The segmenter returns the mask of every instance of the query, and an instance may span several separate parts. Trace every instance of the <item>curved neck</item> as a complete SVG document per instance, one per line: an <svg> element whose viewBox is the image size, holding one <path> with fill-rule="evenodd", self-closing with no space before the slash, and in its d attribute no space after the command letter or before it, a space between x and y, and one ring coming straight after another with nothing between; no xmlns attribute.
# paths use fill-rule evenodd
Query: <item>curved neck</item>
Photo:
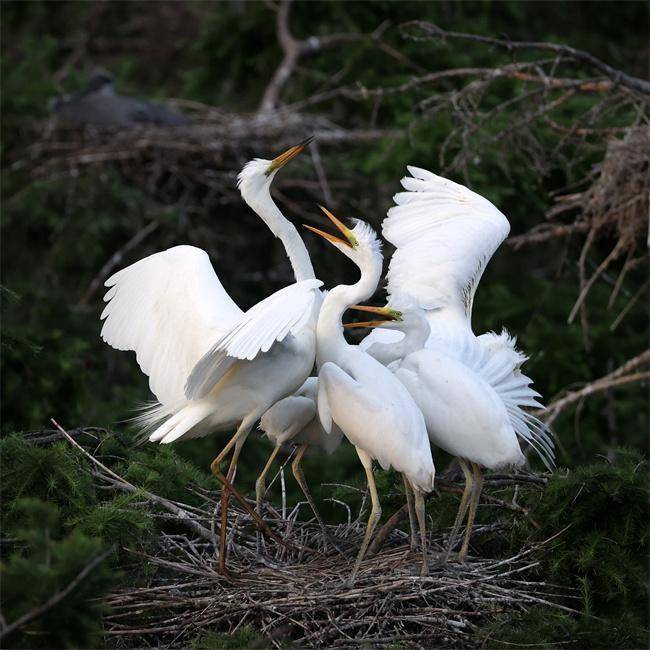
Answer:
<svg viewBox="0 0 650 650"><path fill-rule="evenodd" d="M317 362L319 366L326 361L337 361L341 355L345 355L352 346L346 342L343 332L342 316L346 309L352 305L366 300L373 295L381 278L382 264L381 254L375 255L364 265L360 267L361 276L357 282L351 285L339 285L330 291L325 298L320 310L317 327Z"/></svg>
<svg viewBox="0 0 650 650"><path fill-rule="evenodd" d="M422 349L425 345L430 333L430 327L426 318L418 312L411 312L400 327L395 327L405 335L398 342L388 343L377 342L368 347L367 352L385 366L394 361L402 359L412 352Z"/></svg>
<svg viewBox="0 0 650 650"><path fill-rule="evenodd" d="M296 228L283 215L271 197L268 186L265 186L259 196L253 197L242 196L246 202L266 224L273 234L281 240L293 269L296 281L300 281L315 278L314 270L306 247Z"/></svg>

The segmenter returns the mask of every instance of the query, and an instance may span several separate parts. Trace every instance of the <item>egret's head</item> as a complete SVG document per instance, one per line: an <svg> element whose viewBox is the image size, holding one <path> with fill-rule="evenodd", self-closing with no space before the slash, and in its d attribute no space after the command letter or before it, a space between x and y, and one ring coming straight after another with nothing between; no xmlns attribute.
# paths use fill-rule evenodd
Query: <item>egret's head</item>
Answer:
<svg viewBox="0 0 650 650"><path fill-rule="evenodd" d="M310 137L297 145L293 146L272 160L261 159L257 158L250 161L246 164L238 176L237 185L244 199L248 203L255 203L255 199L264 193L268 194L270 185L274 178L276 173L290 161L303 151L314 138Z"/></svg>
<svg viewBox="0 0 650 650"><path fill-rule="evenodd" d="M381 267L382 260L381 243L373 229L363 221L356 219L353 227L349 228L324 207L319 206L324 213L335 226L342 236L338 236L308 225L303 226L322 237L331 243L358 266L363 267L370 262L378 262Z"/></svg>

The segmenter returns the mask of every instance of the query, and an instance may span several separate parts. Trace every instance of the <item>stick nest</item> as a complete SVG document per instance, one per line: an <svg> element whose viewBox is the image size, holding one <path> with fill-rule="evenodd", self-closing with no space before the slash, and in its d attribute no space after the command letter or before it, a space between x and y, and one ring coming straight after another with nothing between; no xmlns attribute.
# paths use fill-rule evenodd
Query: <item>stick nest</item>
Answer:
<svg viewBox="0 0 650 650"><path fill-rule="evenodd" d="M145 586L122 589L107 597L110 613L105 620L108 633L130 648L136 638L141 644L162 643L180 647L202 630L236 631L246 624L260 631L277 648L291 640L299 647L357 647L361 641L381 645L395 643L414 648L475 646L477 631L505 612L522 611L536 605L566 608L556 603L569 595L566 589L542 582L534 576L534 569L549 549L549 543L528 546L512 557L497 559L472 557L463 565L442 562L446 541L442 530L429 535L429 577L420 577L421 553L410 551L406 532L394 529L379 552L365 560L352 589L344 586L366 525L362 519L328 528L344 555L324 545L321 529L312 522L298 520L301 503L284 520L275 508L268 506L265 519L290 545L264 538L261 555L256 557L256 534L246 511L233 506L230 519L228 564L231 576L219 575L214 543L183 534L160 536L154 550L133 553L148 562L152 570ZM205 507L191 512L208 527L215 514L215 501L206 493ZM475 532L508 528L508 523L476 527Z"/></svg>

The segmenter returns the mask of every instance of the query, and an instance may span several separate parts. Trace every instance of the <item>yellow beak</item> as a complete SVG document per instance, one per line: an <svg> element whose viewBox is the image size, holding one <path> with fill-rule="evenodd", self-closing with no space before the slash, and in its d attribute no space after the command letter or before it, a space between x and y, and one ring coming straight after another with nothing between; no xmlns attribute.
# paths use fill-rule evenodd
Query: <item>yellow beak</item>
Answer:
<svg viewBox="0 0 650 650"><path fill-rule="evenodd" d="M398 321L402 321L402 313L399 311L391 309L387 307L377 307L361 305L353 305L348 309L373 313L380 315L384 317L382 320L376 320L344 324L344 327L348 328L363 327L375 327L383 325L387 322Z"/></svg>
<svg viewBox="0 0 650 650"><path fill-rule="evenodd" d="M303 224L305 228L315 233L333 243L337 243L345 245L349 247L354 248L358 245L358 241L350 229L346 227L343 223L328 210L322 206L318 206L332 222L340 232L344 235L345 239L341 238L309 225Z"/></svg>
<svg viewBox="0 0 650 650"><path fill-rule="evenodd" d="M311 136L300 143L291 147L287 150L271 161L271 163L265 173L267 176L276 170L279 169L285 165L299 154L313 141L314 137Z"/></svg>

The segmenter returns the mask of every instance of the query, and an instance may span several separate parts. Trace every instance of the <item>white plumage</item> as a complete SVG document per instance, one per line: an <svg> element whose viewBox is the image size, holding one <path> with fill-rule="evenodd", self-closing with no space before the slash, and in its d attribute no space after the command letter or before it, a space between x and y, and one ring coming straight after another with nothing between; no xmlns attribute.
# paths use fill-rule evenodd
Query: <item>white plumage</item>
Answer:
<svg viewBox="0 0 650 650"><path fill-rule="evenodd" d="M383 236L396 247L387 272L388 291L394 304L411 304L426 310L443 311L465 316L469 324L475 290L487 263L495 251L509 233L509 223L506 217L486 199L461 185L420 168L409 166L408 170L412 176L403 178L401 182L406 191L394 195L395 206L390 208L382 225Z"/></svg>
<svg viewBox="0 0 650 650"><path fill-rule="evenodd" d="M389 366L408 389L424 416L431 442L459 458L467 483L452 536L452 542L469 500L468 529L460 556L464 558L481 487L480 466L493 469L522 465L525 461L518 440L522 439L532 446L550 470L554 464L553 442L549 429L523 408L541 406L537 400L539 394L530 387L531 380L520 371L526 357L515 348L515 340L504 331L501 335L489 333L476 337L471 329L471 315L475 291L488 261L509 232L509 223L505 216L487 200L463 186L418 168L408 167L411 176L401 180L406 192L398 193L383 225L384 236L397 247L388 270L389 306L404 311L405 319L374 331L361 343L368 353ZM422 327L428 325L430 333L423 347Z"/></svg>
<svg viewBox="0 0 650 650"><path fill-rule="evenodd" d="M343 335L341 320L343 312L350 306L371 296L377 287L382 272L382 257L378 240L370 227L359 220L352 231L333 218L334 222L347 239L342 241L326 234L329 240L359 267L362 276L354 285L338 285L327 294L320 311L317 328L317 355L319 367L318 388L318 411L323 428L329 432L336 423L355 448L366 471L372 502L372 508L365 537L350 578L353 582L373 531L381 514L381 510L372 472L372 459L377 459L384 468L393 467L405 476L414 494L422 537L423 571L426 571L426 554L424 532L424 505L423 494L433 488L435 470L422 414L405 388L390 371L357 346L348 345Z"/></svg>
<svg viewBox="0 0 650 650"><path fill-rule="evenodd" d="M151 391L162 404L169 405L184 400L184 387L186 379L193 367L210 346L240 320L243 313L225 291L213 269L206 252L196 247L184 245L151 255L112 275L105 284L109 289L104 298L108 302L101 316L104 321L100 337L107 343L118 350L134 350L139 367L149 378Z"/></svg>
<svg viewBox="0 0 650 650"><path fill-rule="evenodd" d="M334 425L330 432L326 432L318 418L317 409L318 377L309 377L295 393L277 402L264 414L260 420L259 428L276 446L288 444L305 445L318 448L330 456L340 445L343 434L338 426Z"/></svg>
<svg viewBox="0 0 650 650"><path fill-rule="evenodd" d="M296 444L296 451L292 466L292 472L323 531L324 539L330 542L334 548L338 548L328 531L309 489L300 464L307 449L314 447L331 455L341 444L343 433L336 425L327 433L322 426L317 413L318 377L309 377L295 393L277 402L261 417L259 427L275 445L266 464L256 482L256 497L258 513L261 513L262 501L266 485L266 476L276 456L283 445Z"/></svg>
<svg viewBox="0 0 650 650"><path fill-rule="evenodd" d="M187 380L185 392L188 399L198 399L204 397L219 381L237 359L250 361L256 358L259 354L268 352L275 343L281 343L289 335L295 336L317 312L321 302L319 293L314 290L322 286L322 281L311 279L287 286L258 303L241 316L238 322L211 347L194 367Z"/></svg>
<svg viewBox="0 0 650 650"><path fill-rule="evenodd" d="M283 243L296 277L296 283L277 292L245 313L230 299L211 266L206 253L193 247L181 246L147 257L109 278L102 336L112 346L121 350L133 350L144 373L149 375L151 387L159 402L137 419L155 430L150 435L150 441L166 443L236 428L236 433L213 463L212 470L220 477L220 463L234 446L227 480L233 480L240 449L253 425L268 408L300 387L313 368L315 357L315 329L321 297L307 250L294 226L284 218L270 196L270 186L277 171L306 147L307 140L272 160L255 159L247 164L239 175L238 186L244 199ZM220 568L225 571L225 546L227 499L222 495L222 518Z"/></svg>

